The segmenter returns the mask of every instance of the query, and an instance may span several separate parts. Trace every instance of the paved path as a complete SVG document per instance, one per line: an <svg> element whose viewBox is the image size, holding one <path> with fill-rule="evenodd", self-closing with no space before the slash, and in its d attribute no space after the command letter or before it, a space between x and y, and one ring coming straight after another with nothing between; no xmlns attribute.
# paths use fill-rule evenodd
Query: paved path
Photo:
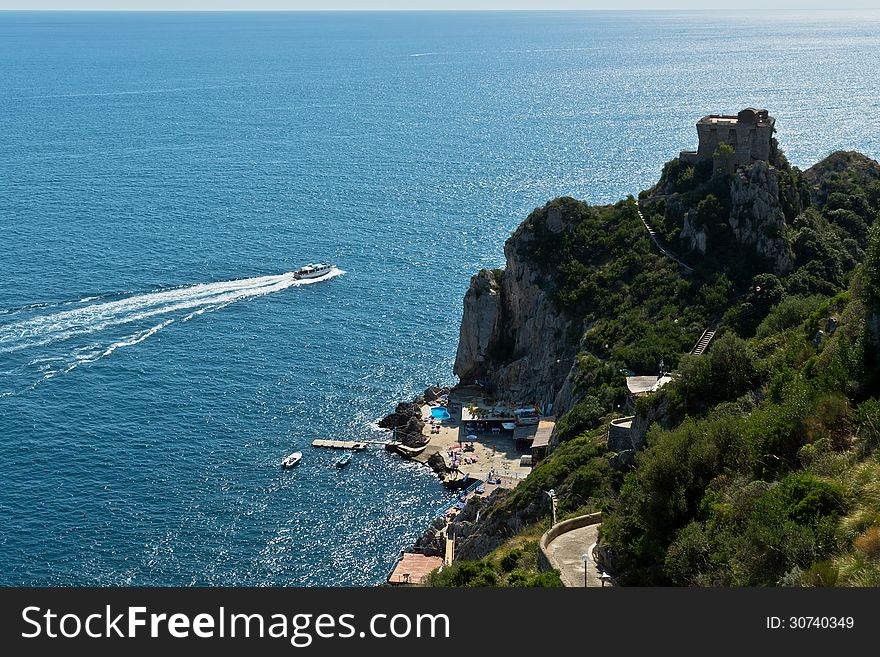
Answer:
<svg viewBox="0 0 880 657"><path fill-rule="evenodd" d="M454 537L449 537L448 530L449 526L447 525L443 530L443 534L445 538L444 566L451 566L454 561L454 552L455 544Z"/></svg>
<svg viewBox="0 0 880 657"><path fill-rule="evenodd" d="M585 578L584 573L585 568L581 557L585 552L591 558L586 567L586 587L602 587L602 581L599 577L600 571L592 558L592 549L596 542L600 524L593 524L561 534L547 545L547 551L551 559L560 569L562 581L566 587L584 587Z"/></svg>

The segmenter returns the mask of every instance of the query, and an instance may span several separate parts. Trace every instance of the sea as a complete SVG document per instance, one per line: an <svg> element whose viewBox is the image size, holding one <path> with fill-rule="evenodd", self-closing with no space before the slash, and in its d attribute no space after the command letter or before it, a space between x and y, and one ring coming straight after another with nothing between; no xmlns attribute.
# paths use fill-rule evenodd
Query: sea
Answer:
<svg viewBox="0 0 880 657"><path fill-rule="evenodd" d="M454 385L453 368L464 292L478 269L504 266L503 242L531 210L562 194L604 205L650 186L679 150L696 147L695 121L708 113L734 113L747 106L766 108L777 118L777 138L793 164L803 169L838 148L880 157L880 68L880 12L731 13L699 12L0 13L0 586L371 586L383 583L399 551L412 543L450 497L430 470L373 446L342 469L332 467L336 451L310 447L315 438L382 440L375 421L431 384ZM332 277L306 283L290 273L313 261L337 264ZM278 463L295 449L305 452L301 465L286 471Z"/></svg>

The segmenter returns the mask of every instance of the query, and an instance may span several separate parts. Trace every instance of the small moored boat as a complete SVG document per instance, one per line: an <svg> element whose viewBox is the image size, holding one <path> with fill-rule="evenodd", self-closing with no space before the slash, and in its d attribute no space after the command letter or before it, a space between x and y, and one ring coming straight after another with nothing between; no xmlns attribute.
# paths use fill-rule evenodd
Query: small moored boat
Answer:
<svg viewBox="0 0 880 657"><path fill-rule="evenodd" d="M353 456L353 452L347 451L336 460L335 464L337 468L342 468L346 466L351 460Z"/></svg>
<svg viewBox="0 0 880 657"><path fill-rule="evenodd" d="M299 463L303 455L301 451L296 451L283 459L280 465L284 468L291 468Z"/></svg>
<svg viewBox="0 0 880 657"><path fill-rule="evenodd" d="M322 263L318 264L308 264L294 271L294 279L309 279L321 277L329 273L334 269L335 265L331 264Z"/></svg>

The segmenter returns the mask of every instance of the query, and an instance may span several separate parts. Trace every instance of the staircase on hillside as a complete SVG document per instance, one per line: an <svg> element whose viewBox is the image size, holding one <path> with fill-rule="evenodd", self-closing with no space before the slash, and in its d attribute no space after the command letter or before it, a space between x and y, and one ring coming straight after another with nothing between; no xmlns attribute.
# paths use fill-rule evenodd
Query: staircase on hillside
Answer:
<svg viewBox="0 0 880 657"><path fill-rule="evenodd" d="M648 233L651 240L660 252L666 257L672 260L682 267L685 272L690 273L694 272L693 268L684 263L680 258L670 252L661 244L656 230L647 222L637 203L636 205L637 213L644 226Z"/></svg>
<svg viewBox="0 0 880 657"><path fill-rule="evenodd" d="M693 355L701 355L705 352L709 345L717 330L717 326L713 324L705 330L700 338L690 353Z"/></svg>
<svg viewBox="0 0 880 657"><path fill-rule="evenodd" d="M444 566L451 566L455 559L454 552L455 544L454 535L449 537L448 531L444 528L445 543L444 560Z"/></svg>

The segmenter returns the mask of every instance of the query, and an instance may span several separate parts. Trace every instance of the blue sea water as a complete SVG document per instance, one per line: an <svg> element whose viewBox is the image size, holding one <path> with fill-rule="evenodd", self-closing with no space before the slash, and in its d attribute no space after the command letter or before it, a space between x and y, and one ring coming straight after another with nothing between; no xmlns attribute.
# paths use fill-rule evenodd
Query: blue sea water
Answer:
<svg viewBox="0 0 880 657"><path fill-rule="evenodd" d="M0 585L373 585L382 581L397 552L417 536L448 496L429 470L377 449L357 454L348 469L334 469L332 452L308 447L314 437L357 439L379 436L370 423L431 383L450 383L463 295L472 272L503 264L502 241L531 209L563 193L602 204L652 185L665 161L697 143L693 123L704 114L766 106L777 119L778 139L793 163L804 168L835 149L853 149L878 158L880 13L821 13L173 13L140 14L0 12L0 517ZM344 274L302 286L287 273L306 262L335 261ZM278 461L296 448L306 453L296 470L281 470Z"/></svg>

